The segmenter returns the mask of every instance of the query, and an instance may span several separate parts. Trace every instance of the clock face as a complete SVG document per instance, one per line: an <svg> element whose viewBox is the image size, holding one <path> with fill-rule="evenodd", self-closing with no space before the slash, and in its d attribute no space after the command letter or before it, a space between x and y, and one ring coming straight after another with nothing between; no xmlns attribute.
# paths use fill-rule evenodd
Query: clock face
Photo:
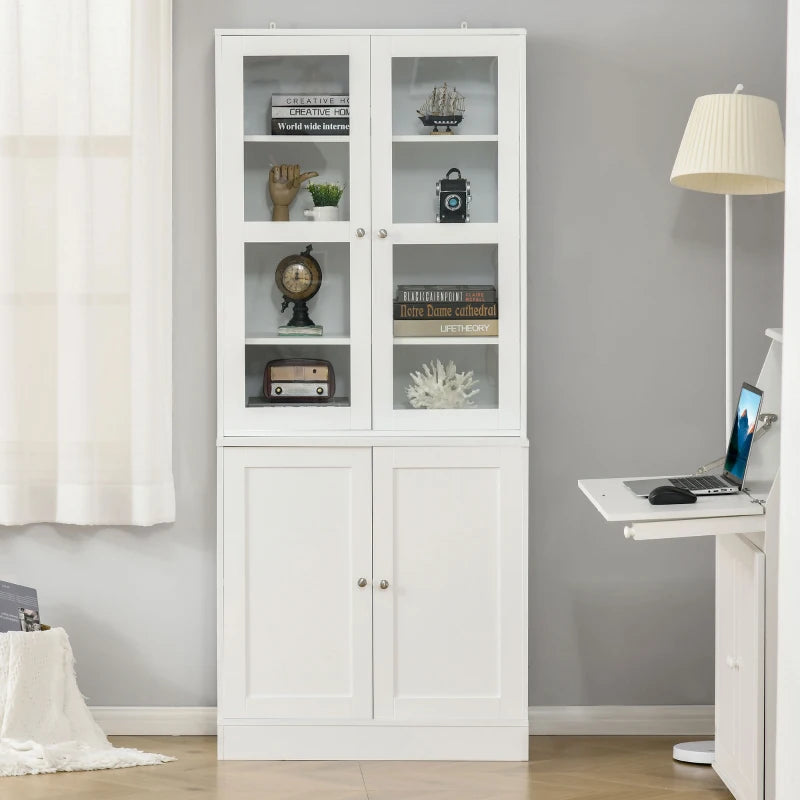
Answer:
<svg viewBox="0 0 800 800"><path fill-rule="evenodd" d="M322 273L319 263L307 253L287 256L277 266L275 277L278 288L282 295L291 300L306 300L314 296L320 288L322 277Z"/></svg>
<svg viewBox="0 0 800 800"><path fill-rule="evenodd" d="M311 272L304 264L295 263L284 270L282 277L282 282L284 287L288 292L297 293L301 293L307 289L312 283L312 277Z"/></svg>

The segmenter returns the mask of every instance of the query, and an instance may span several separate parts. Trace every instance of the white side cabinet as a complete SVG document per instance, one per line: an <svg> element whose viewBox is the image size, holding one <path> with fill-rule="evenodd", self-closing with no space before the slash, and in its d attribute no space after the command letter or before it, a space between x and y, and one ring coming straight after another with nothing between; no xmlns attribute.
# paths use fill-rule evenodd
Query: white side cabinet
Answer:
<svg viewBox="0 0 800 800"><path fill-rule="evenodd" d="M737 800L764 800L764 739L765 573L765 554L743 536L718 536L716 544L716 612L715 683L716 730L714 767Z"/></svg>
<svg viewBox="0 0 800 800"><path fill-rule="evenodd" d="M526 342L525 31L524 30L237 30L216 32L219 582L218 727L221 759L437 759L526 760L528 755ZM285 213L274 216L268 176L279 164L318 174L314 181L345 186L334 219L315 220L311 193L301 188ZM276 282L276 266L301 253L316 259L320 270L295 271L295 288ZM447 385L421 402L408 390L413 378L432 368ZM318 329L286 327L290 303L298 300ZM460 172L465 184L439 193L437 183ZM470 212L461 222L436 221L457 206ZM425 124L418 112L428 101L440 109ZM466 398L447 388L460 380L469 385ZM266 385L265 374L279 376L280 394Z"/></svg>

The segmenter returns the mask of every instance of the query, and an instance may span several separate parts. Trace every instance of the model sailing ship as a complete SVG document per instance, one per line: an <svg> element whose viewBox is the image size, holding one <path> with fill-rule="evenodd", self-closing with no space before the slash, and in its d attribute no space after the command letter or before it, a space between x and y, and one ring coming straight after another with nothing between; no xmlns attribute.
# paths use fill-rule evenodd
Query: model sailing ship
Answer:
<svg viewBox="0 0 800 800"><path fill-rule="evenodd" d="M449 88L445 82L441 87L435 87L431 93L417 113L424 126L433 128L430 134L435 135L453 134L452 127L456 127L462 122L465 109L465 98L454 88ZM446 130L439 130L442 126Z"/></svg>

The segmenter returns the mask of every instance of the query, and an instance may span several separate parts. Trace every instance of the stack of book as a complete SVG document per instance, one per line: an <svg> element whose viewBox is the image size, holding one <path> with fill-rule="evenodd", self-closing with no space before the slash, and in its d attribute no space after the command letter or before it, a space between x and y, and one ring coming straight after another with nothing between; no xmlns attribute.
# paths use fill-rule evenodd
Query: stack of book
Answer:
<svg viewBox="0 0 800 800"><path fill-rule="evenodd" d="M271 105L271 135L349 135L349 95L299 95L273 94Z"/></svg>
<svg viewBox="0 0 800 800"><path fill-rule="evenodd" d="M441 337L498 336L498 304L496 287L479 285L399 285L393 308L394 337Z"/></svg>

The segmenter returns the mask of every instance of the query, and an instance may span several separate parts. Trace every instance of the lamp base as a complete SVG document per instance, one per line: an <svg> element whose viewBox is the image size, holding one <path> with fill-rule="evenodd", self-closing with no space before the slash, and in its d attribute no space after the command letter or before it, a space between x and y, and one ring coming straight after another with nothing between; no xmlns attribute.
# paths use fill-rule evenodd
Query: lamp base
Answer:
<svg viewBox="0 0 800 800"><path fill-rule="evenodd" d="M689 742L677 744L673 747L673 759L677 761L701 765L710 765L714 762L715 744L714 740L707 740L705 741Z"/></svg>

